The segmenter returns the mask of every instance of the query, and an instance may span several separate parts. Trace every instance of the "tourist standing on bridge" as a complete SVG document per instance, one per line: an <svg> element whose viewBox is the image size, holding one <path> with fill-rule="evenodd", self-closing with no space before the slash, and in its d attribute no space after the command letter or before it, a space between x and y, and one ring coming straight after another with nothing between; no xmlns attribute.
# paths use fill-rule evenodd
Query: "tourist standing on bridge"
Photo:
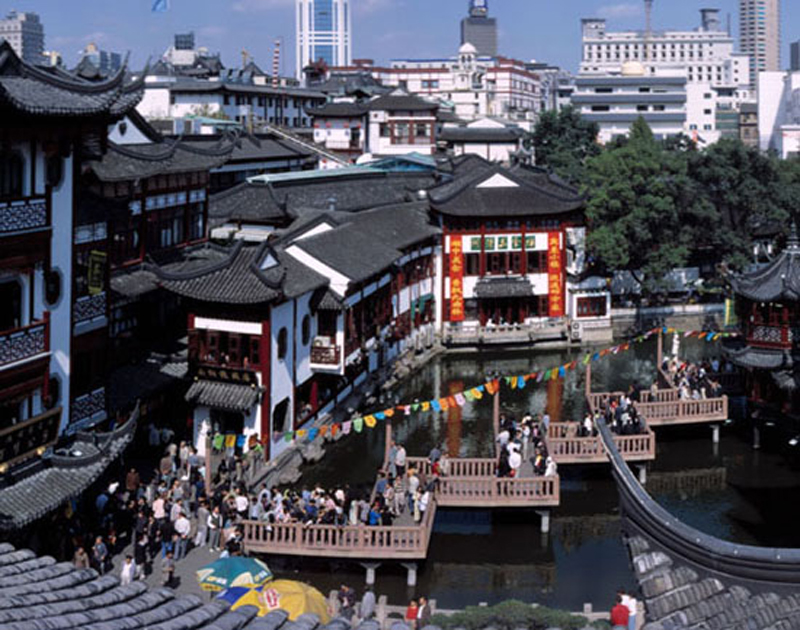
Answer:
<svg viewBox="0 0 800 630"><path fill-rule="evenodd" d="M395 458L396 476L403 478L406 473L406 460L407 456L406 451L403 445L399 444L396 451Z"/></svg>
<svg viewBox="0 0 800 630"><path fill-rule="evenodd" d="M405 620L412 630L416 629L418 610L418 606L416 600L412 599L409 604L406 610L405 616Z"/></svg>
<svg viewBox="0 0 800 630"><path fill-rule="evenodd" d="M419 597L419 606L417 616L417 627L421 629L429 625L430 620L431 616L431 612L430 605L425 597Z"/></svg>
<svg viewBox="0 0 800 630"><path fill-rule="evenodd" d="M362 599L360 613L361 611L361 620L366 621L370 619L374 616L375 612L376 598L371 586L367 586Z"/></svg>
<svg viewBox="0 0 800 630"><path fill-rule="evenodd" d="M628 630L636 630L636 620L638 601L630 594L620 588L618 594L621 598L621 603L627 607L629 615L628 618Z"/></svg>
<svg viewBox="0 0 800 630"><path fill-rule="evenodd" d="M342 584L338 593L337 596L340 606L340 616L344 618L348 623L352 623L356 599L355 592L352 588L344 584Z"/></svg>

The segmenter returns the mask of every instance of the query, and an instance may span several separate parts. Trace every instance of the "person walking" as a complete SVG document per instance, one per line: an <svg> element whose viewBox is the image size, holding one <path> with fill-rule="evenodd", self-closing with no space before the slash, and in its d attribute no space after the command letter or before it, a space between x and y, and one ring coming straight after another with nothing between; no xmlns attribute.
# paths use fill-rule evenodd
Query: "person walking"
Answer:
<svg viewBox="0 0 800 630"><path fill-rule="evenodd" d="M401 478L405 475L406 469L406 461L407 455L404 446L401 444L397 445L397 449L394 462L395 460L396 475Z"/></svg>

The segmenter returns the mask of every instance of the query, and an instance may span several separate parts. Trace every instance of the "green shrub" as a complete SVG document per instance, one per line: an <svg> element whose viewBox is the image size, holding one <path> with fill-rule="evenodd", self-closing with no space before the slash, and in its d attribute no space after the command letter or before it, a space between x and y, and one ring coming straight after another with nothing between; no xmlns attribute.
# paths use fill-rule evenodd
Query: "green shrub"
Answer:
<svg viewBox="0 0 800 630"><path fill-rule="evenodd" d="M585 617L541 606L533 606L517 600L509 600L491 607L471 606L462 611L450 616L438 614L433 616L431 623L446 630L461 628L468 630L481 630L490 627L500 630L514 630L525 628L532 630L544 630L548 628L559 628L563 630L580 630L589 624ZM595 627L604 628L603 624Z"/></svg>

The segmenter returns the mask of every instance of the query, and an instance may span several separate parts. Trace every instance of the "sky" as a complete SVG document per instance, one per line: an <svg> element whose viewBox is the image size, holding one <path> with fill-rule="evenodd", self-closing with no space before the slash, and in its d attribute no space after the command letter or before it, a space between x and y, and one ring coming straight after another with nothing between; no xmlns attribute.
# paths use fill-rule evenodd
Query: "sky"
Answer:
<svg viewBox="0 0 800 630"><path fill-rule="evenodd" d="M79 51L90 41L107 50L131 53L131 66L139 69L149 57L157 59L172 42L173 33L195 31L197 44L220 53L226 66L234 67L240 64L245 49L267 73L271 70L274 40L283 39L282 75L294 73L294 0L171 0L167 13L151 13L152 0L12 0L12 5L5 2L0 10L36 11L45 26L46 48L60 51L69 67L76 63ZM549 62L576 73L580 57L580 18L602 16L609 20L609 30L642 29L644 22L643 0L489 0L490 14L498 19L500 54L519 59ZM395 58L447 57L456 54L459 43L459 21L466 14L468 0L353 0L353 58L370 58L381 64ZM738 31L738 0L654 0L653 28L692 29L700 24L699 8L713 6L730 15L735 36ZM788 42L800 40L800 0L783 0L782 29L782 65L789 65Z"/></svg>

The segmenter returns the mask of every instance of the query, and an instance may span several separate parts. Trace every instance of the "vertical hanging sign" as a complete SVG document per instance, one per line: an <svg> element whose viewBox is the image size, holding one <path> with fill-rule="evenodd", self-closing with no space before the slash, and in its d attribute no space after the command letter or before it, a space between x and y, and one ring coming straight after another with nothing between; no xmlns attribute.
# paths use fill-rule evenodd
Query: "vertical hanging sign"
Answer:
<svg viewBox="0 0 800 630"><path fill-rule="evenodd" d="M549 317L564 317L564 296L562 282L562 260L560 242L560 233L556 232L548 233L548 253L547 257L548 273Z"/></svg>
<svg viewBox="0 0 800 630"><path fill-rule="evenodd" d="M450 289L450 314L449 321L456 322L460 322L464 320L464 308L463 279L464 263L462 237L458 236L450 236L450 242L449 265Z"/></svg>

